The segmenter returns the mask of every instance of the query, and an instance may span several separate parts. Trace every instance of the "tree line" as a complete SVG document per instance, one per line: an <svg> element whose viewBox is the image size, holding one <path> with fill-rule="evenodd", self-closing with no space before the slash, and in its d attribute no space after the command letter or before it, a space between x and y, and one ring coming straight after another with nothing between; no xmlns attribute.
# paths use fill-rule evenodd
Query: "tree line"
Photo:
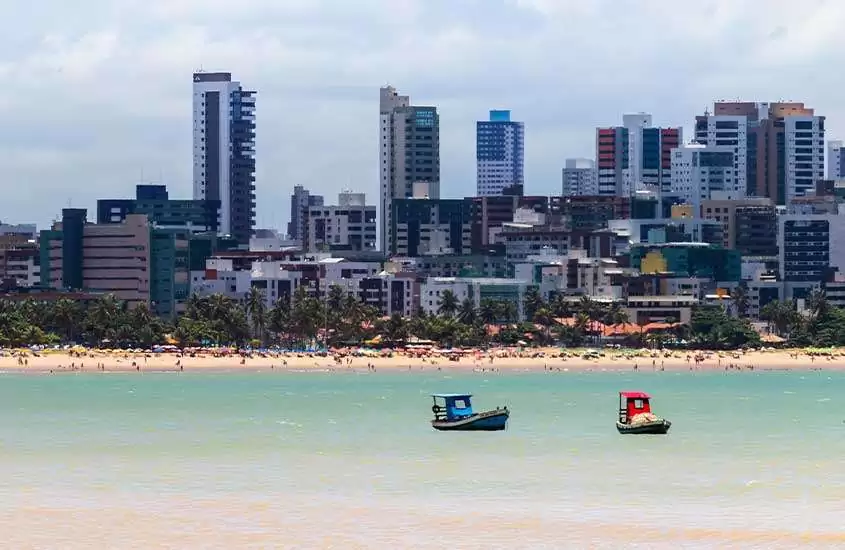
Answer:
<svg viewBox="0 0 845 550"><path fill-rule="evenodd" d="M559 294L547 301L534 288L527 291L521 304L503 300L482 299L477 308L471 299L460 300L449 289L440 295L436 313L417 312L408 318L397 313L388 318L339 286L332 286L325 297L310 296L302 286L289 298L284 296L268 307L263 291L254 287L239 301L223 295L191 296L186 302L184 311L173 323L156 317L145 304L132 308L109 294L88 303L64 299L51 302L32 300L0 301L0 346L9 347L42 344L76 343L107 347L145 347L168 343L184 346L214 345L279 346L296 350L311 347L357 345L377 337L387 344L405 342L411 337L433 341L442 346L473 346L531 344L577 346L602 344L599 325L618 326L631 323L624 309L617 304L608 304L583 296L576 303ZM748 299L742 286L731 295L738 315L732 316L722 306L700 306L694 309L691 322L667 332L629 335L626 345L660 347L670 345L717 349L730 349L761 345L759 336L747 319ZM845 311L829 305L823 292L817 291L807 297L808 315L799 314L793 302L771 302L761 309L761 318L769 323L772 332L786 338L791 345L845 345ZM561 317L571 320L565 323L555 321Z"/></svg>

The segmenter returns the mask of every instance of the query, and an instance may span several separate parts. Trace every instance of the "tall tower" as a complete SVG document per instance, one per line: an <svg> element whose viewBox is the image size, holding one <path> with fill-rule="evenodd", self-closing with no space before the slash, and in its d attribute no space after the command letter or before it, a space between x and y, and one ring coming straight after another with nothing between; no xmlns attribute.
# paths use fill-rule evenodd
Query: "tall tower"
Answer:
<svg viewBox="0 0 845 550"><path fill-rule="evenodd" d="M696 141L702 144L733 147L735 153L740 177L744 174L748 196L768 197L780 205L788 204L793 198L814 193L815 182L824 178L824 160L825 116L814 115L814 110L800 103L715 102L714 113L696 117Z"/></svg>
<svg viewBox="0 0 845 550"><path fill-rule="evenodd" d="M390 250L390 228L393 222L392 201L396 198L406 198L414 196L414 190L425 189L427 198L438 199L440 188L439 127L439 117L435 106L411 106L409 96L399 95L394 87L387 86L380 89L380 140L379 157L381 192L381 250Z"/></svg>
<svg viewBox="0 0 845 550"><path fill-rule="evenodd" d="M681 144L682 128L660 127L652 127L652 115L645 113L623 114L623 126L597 128L597 144L598 194L604 195L630 196L638 191L649 190L661 193L668 192L671 187L671 151Z"/></svg>
<svg viewBox="0 0 845 550"><path fill-rule="evenodd" d="M510 111L492 110L489 114L489 121L477 121L477 196L501 196L504 189L513 185L524 185L524 123L511 121Z"/></svg>
<svg viewBox="0 0 845 550"><path fill-rule="evenodd" d="M256 195L255 190L255 92L244 90L238 82L232 80L231 73L210 73L198 72L193 74L193 195L195 199L220 200L220 235L230 235L242 243L248 243L255 226Z"/></svg>

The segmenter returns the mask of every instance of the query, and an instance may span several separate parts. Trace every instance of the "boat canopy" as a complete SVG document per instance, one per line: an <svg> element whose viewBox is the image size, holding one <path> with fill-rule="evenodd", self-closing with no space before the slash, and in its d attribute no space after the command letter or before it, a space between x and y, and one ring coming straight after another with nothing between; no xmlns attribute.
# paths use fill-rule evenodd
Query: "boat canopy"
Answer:
<svg viewBox="0 0 845 550"><path fill-rule="evenodd" d="M446 419L450 421L467 417L474 414L471 403L471 394L432 394L435 404L435 416L438 412L437 398L443 399L445 403L445 407L439 409L439 413L445 413Z"/></svg>
<svg viewBox="0 0 845 550"><path fill-rule="evenodd" d="M636 391L620 391L620 397L628 399L650 399L651 397L647 393Z"/></svg>

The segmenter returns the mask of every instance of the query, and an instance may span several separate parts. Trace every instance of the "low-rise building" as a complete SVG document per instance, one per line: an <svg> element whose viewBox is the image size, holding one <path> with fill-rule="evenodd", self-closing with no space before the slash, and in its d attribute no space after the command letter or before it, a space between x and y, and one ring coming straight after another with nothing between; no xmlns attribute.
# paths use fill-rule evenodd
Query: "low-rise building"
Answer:
<svg viewBox="0 0 845 550"><path fill-rule="evenodd" d="M121 224L92 224L87 222L85 209L65 209L62 213L62 221L54 225L52 229L41 232L41 286L64 290L80 290L110 294L134 307L140 304L150 305L151 237L151 227L147 216L143 214L129 214Z"/></svg>
<svg viewBox="0 0 845 550"><path fill-rule="evenodd" d="M457 298L459 303L467 299L471 300L475 307L479 308L482 301L488 299L501 302L508 302L514 305L519 320L524 319L524 298L526 290L534 286L528 281L515 279L483 278L440 278L435 277L427 279L421 286L420 295L420 309L428 314L436 314L439 310L442 296L446 290L451 291Z"/></svg>
<svg viewBox="0 0 845 550"><path fill-rule="evenodd" d="M308 207L305 212L304 250L311 252L348 251L376 251L376 205L367 205L365 193L339 193L337 205L317 205Z"/></svg>
<svg viewBox="0 0 845 550"><path fill-rule="evenodd" d="M137 185L135 199L101 199L97 201L97 225L122 224L130 214L142 214L147 216L151 224L157 228L181 230L192 232L217 232L219 226L220 200L186 200L170 199L165 185Z"/></svg>

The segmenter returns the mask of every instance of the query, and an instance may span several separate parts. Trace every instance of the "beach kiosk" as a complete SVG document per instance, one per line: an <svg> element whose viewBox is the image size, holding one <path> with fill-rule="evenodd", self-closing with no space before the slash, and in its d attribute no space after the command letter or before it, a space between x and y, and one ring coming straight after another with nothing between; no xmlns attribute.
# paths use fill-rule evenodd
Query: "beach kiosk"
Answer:
<svg viewBox="0 0 845 550"><path fill-rule="evenodd" d="M441 431L497 431L505 429L509 415L508 407L498 407L494 410L477 413L473 410L471 402L472 394L432 394L433 402L432 410L434 417L431 423L434 429Z"/></svg>
<svg viewBox="0 0 845 550"><path fill-rule="evenodd" d="M616 424L619 434L667 434L672 422L658 417L652 413L650 405L651 396L646 393L638 391L621 391L619 395L619 417Z"/></svg>

